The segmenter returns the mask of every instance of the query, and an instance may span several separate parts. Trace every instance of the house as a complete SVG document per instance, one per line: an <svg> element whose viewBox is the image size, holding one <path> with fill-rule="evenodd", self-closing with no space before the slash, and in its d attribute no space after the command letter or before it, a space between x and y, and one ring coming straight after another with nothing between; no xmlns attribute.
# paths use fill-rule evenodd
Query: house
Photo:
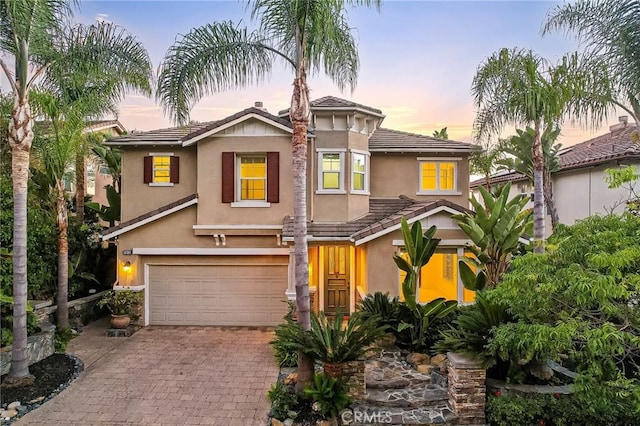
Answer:
<svg viewBox="0 0 640 426"><path fill-rule="evenodd" d="M118 248L118 287L145 291L144 325L272 325L280 323L287 307L282 300L295 298L292 213L293 199L291 137L292 129L287 110L272 115L259 104L220 120L121 136L105 143L123 149L122 223L103 232L103 240L114 240ZM463 255L467 238L450 215L465 212L469 193L469 154L477 148L474 144L439 139L380 127L385 117L381 110L330 96L311 101L311 119L309 127L307 197L310 288L314 310L354 312L358 298L377 291L399 295L401 277L391 255L404 251L399 221L405 216L411 223L420 220L425 228L437 224L440 248L423 271L419 299L424 302L442 296L462 302L472 300L472 294L464 290L457 273L457 258Z"/></svg>
<svg viewBox="0 0 640 426"><path fill-rule="evenodd" d="M640 142L634 139L634 135L638 130L636 126L628 123L627 117L620 117L620 123L610 126L609 132L581 143L561 149L559 153L560 169L552 174L552 188L560 223L571 225L580 219L596 214L621 213L624 209L630 193L626 188L610 189L606 181L606 169L630 165L640 166ZM512 182L511 197L523 192L533 197L533 186L524 175L514 172L502 171L490 177L490 186ZM487 184L484 178L471 182L471 188L475 196L478 197L477 187ZM551 233L551 222L548 216L544 227L548 237ZM531 202L528 207L534 207Z"/></svg>

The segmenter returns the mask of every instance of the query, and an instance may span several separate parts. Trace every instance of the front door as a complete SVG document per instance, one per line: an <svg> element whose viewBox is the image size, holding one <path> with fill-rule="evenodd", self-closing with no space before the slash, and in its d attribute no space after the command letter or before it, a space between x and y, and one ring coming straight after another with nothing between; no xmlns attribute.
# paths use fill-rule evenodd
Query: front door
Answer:
<svg viewBox="0 0 640 426"><path fill-rule="evenodd" d="M324 284L325 290L325 304L324 309L327 314L334 314L339 311L348 315L350 306L349 299L349 246L325 246L325 260L324 264L325 276Z"/></svg>

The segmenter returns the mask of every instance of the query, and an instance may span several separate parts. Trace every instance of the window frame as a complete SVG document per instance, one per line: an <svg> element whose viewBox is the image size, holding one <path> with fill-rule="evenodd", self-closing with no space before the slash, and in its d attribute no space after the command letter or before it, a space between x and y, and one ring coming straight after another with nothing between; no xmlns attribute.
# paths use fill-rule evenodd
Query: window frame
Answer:
<svg viewBox="0 0 640 426"><path fill-rule="evenodd" d="M458 187L459 165L462 158L458 157L417 157L418 165L418 190L415 195L430 195L434 194L453 195L460 195L462 194ZM440 165L443 163L453 163L454 167L454 178L453 176L454 185L453 189L440 189ZM436 189L422 189L423 173L423 163L435 163L436 167Z"/></svg>
<svg viewBox="0 0 640 426"><path fill-rule="evenodd" d="M352 194L365 195L370 195L370 152L365 151L361 150L352 149L351 152L350 175L350 179L351 183L350 187L350 191ZM360 155L364 157L364 164L365 168L364 172L357 172L354 167L355 159L355 155ZM355 180L354 178L356 173L364 175L364 189L355 189Z"/></svg>
<svg viewBox="0 0 640 426"><path fill-rule="evenodd" d="M151 181L147 185L151 187L172 187L175 185L171 180L171 158L175 156L174 153L164 152L151 152L147 155L151 158ZM155 157L169 157L169 165L168 169L169 173L169 182L154 182L155 176Z"/></svg>
<svg viewBox="0 0 640 426"><path fill-rule="evenodd" d="M346 194L344 179L345 181L345 159L346 149L324 148L316 148L317 156L317 187L316 194ZM323 168L323 159L325 154L339 154L340 168L338 171L338 178L339 188L335 189L327 189L323 188L324 181L323 176L324 169Z"/></svg>
<svg viewBox="0 0 640 426"><path fill-rule="evenodd" d="M235 188L234 201L230 203L231 207L270 207L271 203L268 201L268 156L266 152L241 152L239 153L235 153L234 164L234 184ZM264 199L242 199L242 181L241 172L242 158L249 158L252 157L260 157L264 159Z"/></svg>

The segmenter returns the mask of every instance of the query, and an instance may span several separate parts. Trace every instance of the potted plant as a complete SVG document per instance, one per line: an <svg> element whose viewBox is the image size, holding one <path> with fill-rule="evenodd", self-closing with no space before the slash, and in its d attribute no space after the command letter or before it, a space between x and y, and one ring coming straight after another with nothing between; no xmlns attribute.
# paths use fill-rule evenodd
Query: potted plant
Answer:
<svg viewBox="0 0 640 426"><path fill-rule="evenodd" d="M111 313L111 324L113 328L122 329L127 328L131 321L131 316L135 314L137 307L141 300L140 293L129 290L119 290L117 291L111 290L104 295L98 303L98 306L107 308Z"/></svg>

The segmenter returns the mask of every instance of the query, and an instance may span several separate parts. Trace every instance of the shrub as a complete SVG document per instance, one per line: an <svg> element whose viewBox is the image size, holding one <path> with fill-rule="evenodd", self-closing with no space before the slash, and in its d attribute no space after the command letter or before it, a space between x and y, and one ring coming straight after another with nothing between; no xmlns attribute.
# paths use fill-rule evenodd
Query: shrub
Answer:
<svg viewBox="0 0 640 426"><path fill-rule="evenodd" d="M640 421L640 417L624 410L621 406L608 406L605 410L598 409L595 413L590 409L592 404L598 402L593 398L589 398L576 394L565 395L537 394L511 394L502 396L489 395L486 406L487 420L491 425L505 426L554 425L562 426L575 425L637 425Z"/></svg>
<svg viewBox="0 0 640 426"><path fill-rule="evenodd" d="M271 405L271 409L270 416L282 421L288 418L293 418L297 417L298 411L300 408L300 402L293 388L285 385L280 380L274 385L272 386L267 395Z"/></svg>
<svg viewBox="0 0 640 426"><path fill-rule="evenodd" d="M311 333L305 333L298 343L300 347L307 355L316 360L332 363L351 361L355 360L364 355L365 349L384 333L385 327L379 325L374 318L364 319L358 314L352 315L343 328L343 316L340 312L332 319L328 319L322 311L319 315L311 314Z"/></svg>
<svg viewBox="0 0 640 426"><path fill-rule="evenodd" d="M400 303L398 297L390 297L388 293L377 292L372 295L368 295L360 302L359 311L362 318L366 320L371 318L375 318L379 325L386 327L386 331L395 331L400 321L399 315L400 313Z"/></svg>
<svg viewBox="0 0 640 426"><path fill-rule="evenodd" d="M284 323L280 324L275 330L274 335L274 339L269 342L273 348L275 357L281 367L296 367L298 360L298 347L297 342L300 341L303 330L293 319L293 313L295 309L295 303L288 301L289 308L288 312L284 317Z"/></svg>
<svg viewBox="0 0 640 426"><path fill-rule="evenodd" d="M317 405L323 416L328 416L335 417L338 413L346 408L352 402L347 393L346 386L338 379L330 377L324 374L315 374L313 378L313 383L304 388L305 395L309 396Z"/></svg>
<svg viewBox="0 0 640 426"><path fill-rule="evenodd" d="M68 342L74 337L70 327L67 327L62 329L56 329L54 337L54 346L56 352L65 352Z"/></svg>
<svg viewBox="0 0 640 426"><path fill-rule="evenodd" d="M98 301L97 305L100 307L106 307L114 315L126 315L131 316L135 315L135 309L141 302L141 294L130 290L117 290L119 291L110 290Z"/></svg>
<svg viewBox="0 0 640 426"><path fill-rule="evenodd" d="M413 309L406 304L401 304L399 308L400 322L396 331L399 346L413 351L424 352L429 351L436 339L433 333L435 320L444 318L448 316L457 309L457 301L446 301L443 297L432 301L426 304L417 304Z"/></svg>

